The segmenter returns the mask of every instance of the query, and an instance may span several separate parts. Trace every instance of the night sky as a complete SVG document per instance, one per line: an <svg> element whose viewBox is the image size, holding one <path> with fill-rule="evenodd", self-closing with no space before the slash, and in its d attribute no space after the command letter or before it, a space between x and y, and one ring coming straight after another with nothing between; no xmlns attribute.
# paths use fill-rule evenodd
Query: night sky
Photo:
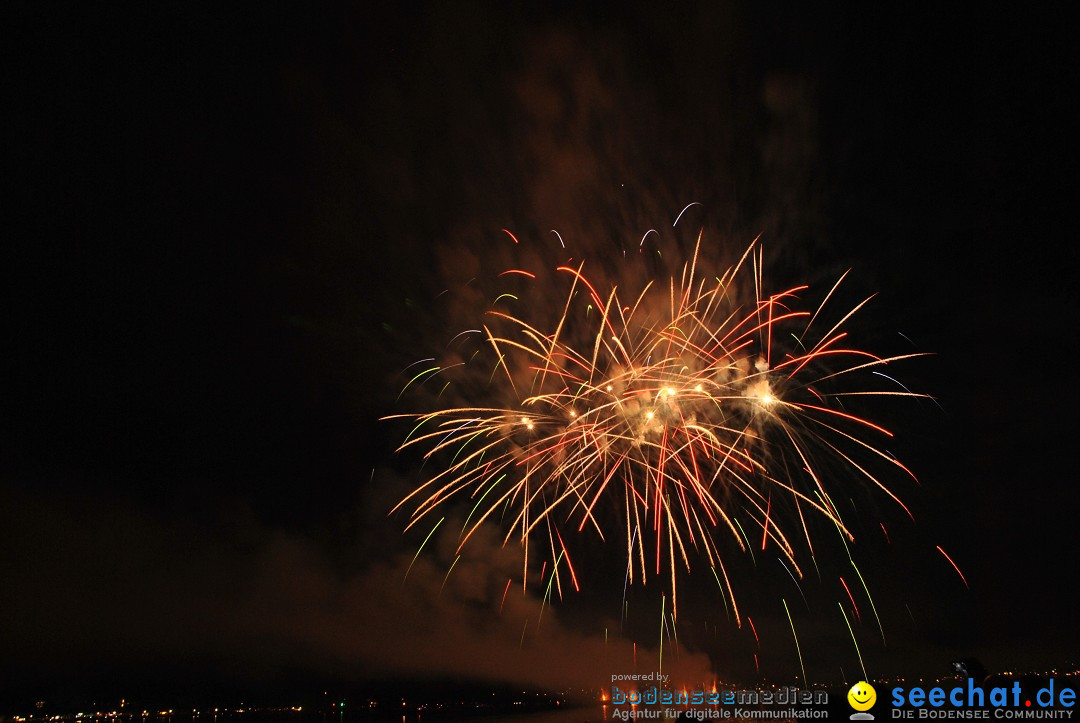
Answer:
<svg viewBox="0 0 1080 723"><path fill-rule="evenodd" d="M655 649L655 614L618 636L621 577L602 574L547 612L542 628L519 649L520 621L535 613L542 591L516 596L512 615L496 615L487 583L518 569L518 550L485 538L440 589L451 555L437 543L400 582L420 540L389 507L423 476L417 455L393 454L404 430L378 418L411 409L399 396L409 363L435 354L483 308L468 291L471 277L495 274L528 248L553 244L552 228L587 255L614 257L697 201L687 220L719 254L738 253L760 234L774 276L826 284L851 267L850 303L878 293L859 330L869 341L934 353L903 368L904 383L938 400L887 406L880 415L897 433L896 451L923 483L897 486L917 522L878 499L866 523L889 522L893 544L868 543L865 558L889 643L883 647L872 624L860 628L870 675L946 673L948 661L975 655L992 671L1057 667L1078 659L1076 510L1077 298L1075 96L1078 63L1064 8L993 10L915 4L893 9L731 1L698 5L445 3L384 8L138 6L112 9L15 2L3 8L5 326L0 494L0 691L7 699L153 683L162 689L294 678L361 681L450 676L557 687L620 671L630 638ZM745 682L757 680L746 633L727 622L710 575L687 576L683 665ZM794 615L811 679L859 677L832 591L810 578ZM762 676L789 681L799 668L778 599L799 600L794 586L747 566L741 584L763 634ZM947 549L970 583L969 591L935 548ZM604 627L616 638L602 660ZM638 590L643 610L658 600Z"/></svg>

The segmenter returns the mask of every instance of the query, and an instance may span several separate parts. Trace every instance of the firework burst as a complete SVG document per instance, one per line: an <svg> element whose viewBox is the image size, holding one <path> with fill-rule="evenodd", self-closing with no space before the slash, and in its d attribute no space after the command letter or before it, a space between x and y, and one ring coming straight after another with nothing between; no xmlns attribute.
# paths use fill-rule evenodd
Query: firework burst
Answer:
<svg viewBox="0 0 1080 723"><path fill-rule="evenodd" d="M842 275L817 304L807 304L808 286L766 292L761 247L752 243L739 261L717 276L702 270L700 234L693 253L675 275L648 282L625 298L617 286L592 283L586 262L562 263L548 272L511 269L502 275L526 290L497 297L479 327L456 337L472 339L472 355L455 366L479 368L486 379L473 398L491 401L400 416L416 422L400 448L423 447L425 458L440 458L440 468L394 507L410 509L409 528L431 518L452 499L469 499L459 550L482 524L496 520L505 530L504 544L516 538L523 548L523 585L528 578L530 558L543 558L552 583L579 585L566 540L584 533L625 546L629 583L656 577L669 580L674 614L677 571L703 560L727 589L740 619L724 559L734 551L771 548L798 578L803 576L803 558L814 551L812 528L822 520L848 541L854 537L833 497L856 480L903 504L882 480L881 469L912 473L881 446L892 434L859 410L870 397L919 397L876 369L917 354L881 357L852 345L845 327L870 299L833 314ZM529 289L538 286L545 300L560 289L559 304L528 307ZM448 370L447 365L432 365L412 378L407 386L431 381Z"/></svg>

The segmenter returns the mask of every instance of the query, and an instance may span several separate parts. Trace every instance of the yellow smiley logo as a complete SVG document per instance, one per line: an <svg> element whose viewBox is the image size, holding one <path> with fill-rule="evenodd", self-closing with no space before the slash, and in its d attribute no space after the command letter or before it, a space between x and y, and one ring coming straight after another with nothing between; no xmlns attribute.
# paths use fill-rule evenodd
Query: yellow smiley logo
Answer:
<svg viewBox="0 0 1080 723"><path fill-rule="evenodd" d="M870 684L864 681L858 681L849 691L847 696L850 706L857 711L866 711L873 707L876 701L876 691Z"/></svg>

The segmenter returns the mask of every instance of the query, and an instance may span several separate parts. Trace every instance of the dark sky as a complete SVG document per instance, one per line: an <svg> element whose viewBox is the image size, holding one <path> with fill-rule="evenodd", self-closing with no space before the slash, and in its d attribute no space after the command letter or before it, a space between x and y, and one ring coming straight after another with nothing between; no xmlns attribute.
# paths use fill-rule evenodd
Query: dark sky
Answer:
<svg viewBox="0 0 1080 723"><path fill-rule="evenodd" d="M620 598L592 591L566 597L527 646L519 649L520 621L534 615L541 591L517 597L518 617L494 615L490 587L517 563L492 537L439 590L451 553L436 546L400 584L416 544L386 512L419 475L415 457L393 455L402 430L378 418L407 408L395 402L405 366L442 348L470 311L467 281L516 261L502 227L531 244L552 244L551 227L589 253L615 256L691 202L706 242L733 254L760 233L775 277L824 284L853 267L851 295L878 292L863 333L894 344L899 331L932 356L904 369L904 381L939 400L894 412L898 452L923 482L902 491L918 522L887 512L897 540L867 550L889 646L863 628L870 674L944 672L947 660L976 654L993 670L1061 665L1077 658L1075 448L1077 325L1074 152L1076 56L1063 9L961 10L931 4L893 9L728 2L664 7L642 3L542 10L531 4L410 4L398 9L132 7L110 10L31 2L5 5L3 56L6 333L0 485L0 692L15 698L66 685L117 689L133 678L254 680L292 673L350 679L445 674L559 685L619 670L630 643L602 643L604 625L618 625ZM688 627L684 665L753 680L747 637L716 611L711 578L687 578L701 599L688 617L711 625L713 639ZM810 600L796 614L810 676L833 680L856 666L831 593L809 580ZM745 582L765 635L762 672L782 680L798 672L774 583ZM968 591L935 549L947 549L971 583ZM643 649L656 647L655 633L632 631Z"/></svg>

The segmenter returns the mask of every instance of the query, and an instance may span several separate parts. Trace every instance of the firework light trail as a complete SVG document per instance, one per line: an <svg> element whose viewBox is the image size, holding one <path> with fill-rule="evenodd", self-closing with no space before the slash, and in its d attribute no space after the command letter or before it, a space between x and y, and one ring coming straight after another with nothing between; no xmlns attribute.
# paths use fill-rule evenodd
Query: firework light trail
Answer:
<svg viewBox="0 0 1080 723"><path fill-rule="evenodd" d="M873 371L918 354L882 357L853 345L845 326L870 300L841 307L837 291L846 273L820 296L804 285L769 292L763 272L764 255L756 241L722 274L706 270L700 233L692 253L675 273L655 277L627 293L617 285L594 282L588 261L570 260L547 268L509 269L498 276L511 287L499 294L476 328L454 337L462 361L452 364L425 363L420 374L410 371L408 385L418 386L466 367L479 371L466 396L476 402L402 416L414 422L400 449L418 447L439 467L393 508L410 510L407 527L420 526L452 500L465 499L468 508L456 555L484 523L499 523L505 532L504 544L516 538L523 550L522 586L528 583L530 561L544 560L546 595L579 583L567 542L585 535L624 545L630 585L658 577L670 591L672 615L677 611L676 577L697 559L711 568L740 625L736 596L723 561L734 552L772 551L795 578L803 578L807 555L815 568L813 528L823 523L849 543L854 537L834 499L845 499L854 483L871 488L908 510L884 481L883 469L914 477L908 469L880 446L893 435L863 411L882 397L924 397Z"/></svg>

